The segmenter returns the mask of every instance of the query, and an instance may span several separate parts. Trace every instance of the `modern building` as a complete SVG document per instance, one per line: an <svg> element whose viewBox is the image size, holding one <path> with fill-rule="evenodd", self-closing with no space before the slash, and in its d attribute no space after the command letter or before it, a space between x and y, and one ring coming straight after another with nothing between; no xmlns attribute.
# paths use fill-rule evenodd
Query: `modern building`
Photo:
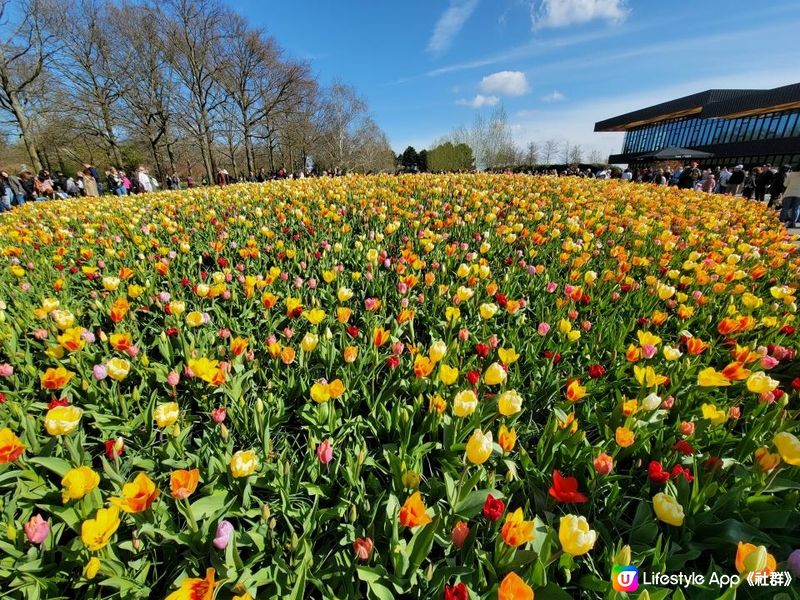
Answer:
<svg viewBox="0 0 800 600"><path fill-rule="evenodd" d="M609 156L610 164L644 164L658 160L651 156L662 149L689 150L711 153L710 157L698 159L702 165L742 165L749 166L768 163L775 165L789 164L796 167L800 160L800 83L765 90L733 90L713 89L680 98L601 121L595 124L595 132L625 131L622 153Z"/></svg>

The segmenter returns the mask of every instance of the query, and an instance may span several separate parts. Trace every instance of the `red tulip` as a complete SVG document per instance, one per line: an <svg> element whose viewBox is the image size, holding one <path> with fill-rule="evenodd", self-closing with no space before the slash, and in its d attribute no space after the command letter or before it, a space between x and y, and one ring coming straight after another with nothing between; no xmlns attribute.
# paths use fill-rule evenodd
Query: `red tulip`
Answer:
<svg viewBox="0 0 800 600"><path fill-rule="evenodd" d="M606 372L605 367L599 364L594 364L589 366L588 373L589 377L594 378L598 378L603 376Z"/></svg>
<svg viewBox="0 0 800 600"><path fill-rule="evenodd" d="M648 470L648 476L653 483L663 485L670 479L670 473L664 470L660 462L654 460L649 463Z"/></svg>
<svg viewBox="0 0 800 600"><path fill-rule="evenodd" d="M505 510L505 505L503 501L495 498L489 493L485 501L483 509L483 514L486 519L492 522L495 522L501 518Z"/></svg>
<svg viewBox="0 0 800 600"><path fill-rule="evenodd" d="M353 545L355 554L357 558L363 561L368 561L372 555L373 549L373 543L370 537L364 538L356 538Z"/></svg>
<svg viewBox="0 0 800 600"><path fill-rule="evenodd" d="M464 583L458 583L453 586L445 585L444 590L444 600L469 600L469 593L468 589Z"/></svg>
<svg viewBox="0 0 800 600"><path fill-rule="evenodd" d="M558 501L564 503L584 503L588 501L587 497L578 491L578 482L576 478L572 477L563 477L558 470L554 470L553 475L553 484L548 491L550 495Z"/></svg>

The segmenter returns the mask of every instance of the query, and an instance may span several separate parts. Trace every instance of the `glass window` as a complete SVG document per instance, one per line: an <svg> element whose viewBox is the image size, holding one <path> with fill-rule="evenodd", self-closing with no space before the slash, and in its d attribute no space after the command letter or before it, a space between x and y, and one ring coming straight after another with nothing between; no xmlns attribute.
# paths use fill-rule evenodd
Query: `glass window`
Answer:
<svg viewBox="0 0 800 600"><path fill-rule="evenodd" d="M787 115L787 124L784 132L782 137L790 137L793 135L794 129L797 122L798 113L794 112Z"/></svg>
<svg viewBox="0 0 800 600"><path fill-rule="evenodd" d="M776 137L783 137L784 131L786 127L788 120L788 114L785 113L778 115L778 122L776 128Z"/></svg>
<svg viewBox="0 0 800 600"><path fill-rule="evenodd" d="M765 117L762 115L757 118L757 121L754 130L754 139L763 139L763 131L762 131L764 127Z"/></svg>

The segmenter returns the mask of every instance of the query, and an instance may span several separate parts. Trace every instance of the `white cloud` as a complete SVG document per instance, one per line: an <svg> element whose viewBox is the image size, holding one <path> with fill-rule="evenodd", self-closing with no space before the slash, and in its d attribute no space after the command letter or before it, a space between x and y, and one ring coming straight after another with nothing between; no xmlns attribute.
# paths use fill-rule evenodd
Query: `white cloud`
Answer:
<svg viewBox="0 0 800 600"><path fill-rule="evenodd" d="M451 0L450 5L440 17L437 22L428 44L428 51L436 54L445 51L452 43L466 22L477 7L479 0Z"/></svg>
<svg viewBox="0 0 800 600"><path fill-rule="evenodd" d="M479 85L479 90L485 94L496 94L512 96L519 96L523 95L529 90L529 86L526 77L524 73L520 71L500 71L483 77Z"/></svg>
<svg viewBox="0 0 800 600"><path fill-rule="evenodd" d="M477 109L486 106L496 106L499 102L499 97L492 95L487 95L477 94L472 100L464 99L460 99L456 101L456 104L467 106Z"/></svg>
<svg viewBox="0 0 800 600"><path fill-rule="evenodd" d="M566 96L561 92L557 90L554 90L550 93L542 96L541 100L544 102L557 102L565 100Z"/></svg>
<svg viewBox="0 0 800 600"><path fill-rule="evenodd" d="M531 18L534 29L566 27L575 24L580 24L595 20L603 20L613 23L624 21L629 11L624 0L534 0L531 4Z"/></svg>

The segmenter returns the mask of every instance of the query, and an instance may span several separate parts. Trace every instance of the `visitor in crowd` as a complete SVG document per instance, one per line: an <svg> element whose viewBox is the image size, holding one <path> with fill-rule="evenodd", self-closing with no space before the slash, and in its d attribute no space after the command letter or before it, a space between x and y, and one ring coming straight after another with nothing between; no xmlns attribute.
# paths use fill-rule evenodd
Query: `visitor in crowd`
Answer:
<svg viewBox="0 0 800 600"><path fill-rule="evenodd" d="M145 167L141 165L138 169L136 180L137 180L137 193L148 193L153 191L153 184L151 179Z"/></svg>
<svg viewBox="0 0 800 600"><path fill-rule="evenodd" d="M765 164L756 177L755 196L755 201L765 202L766 194L770 187L774 173L770 164Z"/></svg>
<svg viewBox="0 0 800 600"><path fill-rule="evenodd" d="M97 197L100 195L97 180L92 174L91 170L88 166L84 168L83 173L78 173L78 177L82 179L82 184L83 194L87 197Z"/></svg>
<svg viewBox="0 0 800 600"><path fill-rule="evenodd" d="M713 172L707 171L701 185L701 191L708 193L714 193L717 183Z"/></svg>
<svg viewBox="0 0 800 600"><path fill-rule="evenodd" d="M621 179L625 181L631 181L633 178L633 174L629 168L626 168L623 172L621 176Z"/></svg>
<svg viewBox="0 0 800 600"><path fill-rule="evenodd" d="M103 190L98 169L94 166L89 163L83 163L84 174L88 170L89 173L94 180L98 193L98 195L102 195L104 190Z"/></svg>
<svg viewBox="0 0 800 600"><path fill-rule="evenodd" d="M727 179L726 193L735 196L740 192L745 178L745 174L743 165L736 165L733 172L729 176L728 181Z"/></svg>
<svg viewBox="0 0 800 600"><path fill-rule="evenodd" d="M732 173L728 169L726 165L720 172L718 180L719 184L717 192L722 194L726 194L728 190L728 183Z"/></svg>
<svg viewBox="0 0 800 600"><path fill-rule="evenodd" d="M796 228L800 222L800 166L797 171L785 171L784 187L780 219L790 228Z"/></svg>
<svg viewBox="0 0 800 600"><path fill-rule="evenodd" d="M786 180L786 176L790 168L788 165L784 165L778 172L774 173L771 180L769 189L770 197L769 205L775 208L780 208L783 195L786 188L785 184Z"/></svg>
<svg viewBox="0 0 800 600"><path fill-rule="evenodd" d="M756 181L761 169L760 167L754 167L752 170L748 171L744 178L742 190L742 196L747 199L752 199L756 186Z"/></svg>
<svg viewBox="0 0 800 600"><path fill-rule="evenodd" d="M221 186L225 186L229 184L229 175L226 169L219 169L216 177L216 181L217 185Z"/></svg>
<svg viewBox="0 0 800 600"><path fill-rule="evenodd" d="M6 188L6 193L9 198L9 207L12 205L22 206L25 202L25 193L22 187L20 178L10 174L4 170L0 171L0 175Z"/></svg>

